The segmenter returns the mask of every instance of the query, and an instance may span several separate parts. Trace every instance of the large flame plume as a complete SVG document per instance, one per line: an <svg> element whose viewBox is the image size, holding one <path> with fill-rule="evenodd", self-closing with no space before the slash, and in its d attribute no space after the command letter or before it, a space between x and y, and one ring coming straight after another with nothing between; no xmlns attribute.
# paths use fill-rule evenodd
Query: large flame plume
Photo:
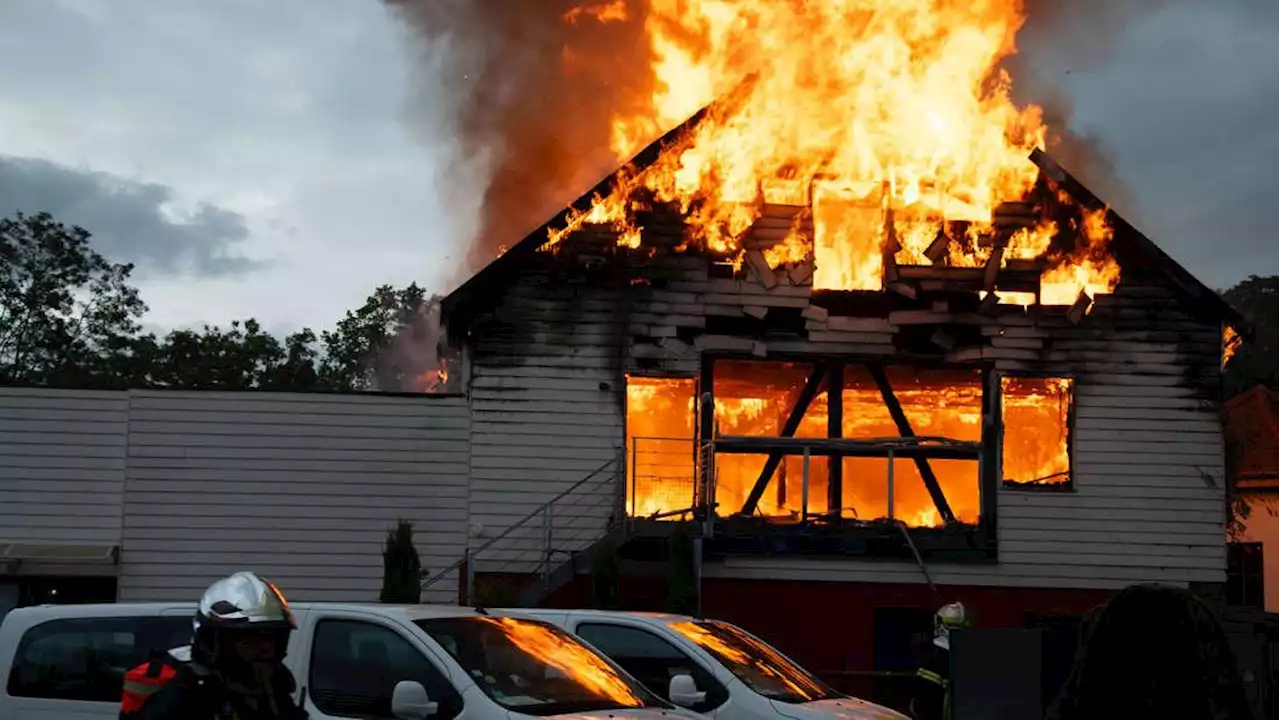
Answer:
<svg viewBox="0 0 1280 720"><path fill-rule="evenodd" d="M992 250L979 239L994 234L993 213L1000 203L1023 200L1034 187L1039 172L1027 155L1045 144L1046 129L1038 106L1017 106L1010 97L1010 80L999 63L1015 51L1014 38L1024 19L1020 0L854 0L801 4L790 0L646 0L644 17L655 79L647 108L614 113L610 144L621 159L629 156L650 138L720 98L726 99L651 165L620 176L611 193L549 234L552 246L585 223L613 224L627 247L637 246L639 229L629 215L630 201L639 190L658 202L677 205L693 229L692 237L712 252L734 253L766 202L812 207L816 288L881 290L886 247L899 263L924 264L924 250L940 235L953 234L945 260L953 265L973 266L986 263ZM1079 290L1110 291L1119 275L1108 253L1089 252L1108 231L1090 233L1083 264L1061 256L1050 282L1068 287L1049 294L1073 301ZM1058 227L1048 219L1008 236L1001 262L1044 256ZM611 3L565 14L567 23L587 17L604 26L630 17Z"/></svg>

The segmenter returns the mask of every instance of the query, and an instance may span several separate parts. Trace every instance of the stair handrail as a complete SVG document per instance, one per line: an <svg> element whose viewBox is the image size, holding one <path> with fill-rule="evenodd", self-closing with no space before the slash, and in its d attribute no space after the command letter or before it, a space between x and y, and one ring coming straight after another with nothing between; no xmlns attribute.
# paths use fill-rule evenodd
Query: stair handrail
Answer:
<svg viewBox="0 0 1280 720"><path fill-rule="evenodd" d="M463 557L435 575L424 581L419 587L424 590L436 584L464 566L469 559L484 551L533 519L540 516L547 508L572 493L619 461L619 456L615 454L613 458L592 472L539 506L534 510L476 548L469 550Z"/></svg>

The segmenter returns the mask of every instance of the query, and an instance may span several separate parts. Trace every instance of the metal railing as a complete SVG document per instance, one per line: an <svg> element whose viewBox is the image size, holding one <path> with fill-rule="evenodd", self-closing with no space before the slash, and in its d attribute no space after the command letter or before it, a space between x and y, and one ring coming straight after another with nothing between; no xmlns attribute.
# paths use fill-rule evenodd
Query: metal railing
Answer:
<svg viewBox="0 0 1280 720"><path fill-rule="evenodd" d="M545 590L549 590L553 570L590 547L624 522L624 463L620 453L513 523L474 547L469 547L462 558L425 580L421 587L426 590L460 574L460 602L469 604L514 605L530 582L540 582Z"/></svg>
<svg viewBox="0 0 1280 720"><path fill-rule="evenodd" d="M629 458L627 513L631 517L665 518L691 514L699 501L696 445L694 440L688 438L632 437Z"/></svg>

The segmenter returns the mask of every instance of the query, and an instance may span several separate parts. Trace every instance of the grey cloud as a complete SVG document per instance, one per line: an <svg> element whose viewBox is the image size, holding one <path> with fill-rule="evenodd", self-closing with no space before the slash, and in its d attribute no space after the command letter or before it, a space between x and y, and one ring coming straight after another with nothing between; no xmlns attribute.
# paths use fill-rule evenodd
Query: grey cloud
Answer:
<svg viewBox="0 0 1280 720"><path fill-rule="evenodd" d="M1280 149L1276 134L1278 97L1276 3L1254 0L1214 4L1179 0L1132 23L1126 41L1113 52L1104 75L1083 73L1072 77L1079 118L1097 133L1107 133L1124 181L1140 195L1142 228L1210 286L1225 288L1251 274L1275 274L1280 263L1275 199L1280 191L1275 159Z"/></svg>
<svg viewBox="0 0 1280 720"><path fill-rule="evenodd" d="M210 204L199 204L193 212L177 217L166 209L174 200L172 189L166 185L134 181L104 173L78 169L35 158L0 156L0 214L48 212L61 222L78 225L93 233L92 246L112 260L135 263L141 276L155 271L218 277L252 269L259 264L236 253L234 246L248 237L244 216Z"/></svg>

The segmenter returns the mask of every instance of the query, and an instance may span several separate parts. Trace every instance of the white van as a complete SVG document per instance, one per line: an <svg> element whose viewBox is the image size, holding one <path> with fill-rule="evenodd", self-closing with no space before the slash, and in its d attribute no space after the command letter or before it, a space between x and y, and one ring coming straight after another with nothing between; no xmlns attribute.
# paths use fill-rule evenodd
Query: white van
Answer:
<svg viewBox="0 0 1280 720"><path fill-rule="evenodd" d="M589 610L510 609L502 612L549 621L572 633L604 653L650 689L675 704L721 720L844 719L869 720L908 720L895 710L837 693L763 640L732 624L677 615Z"/></svg>
<svg viewBox="0 0 1280 720"><path fill-rule="evenodd" d="M552 624L482 613L461 607L323 604L293 604L298 630L292 634L286 662L298 681L297 699L313 718L402 718L406 720L509 720L536 716L572 719L652 720L662 717L696 717L661 700L604 657ZM150 603L48 606L12 610L0 625L0 720L52 720L56 718L118 717L124 673L153 655L189 642L194 605Z"/></svg>

